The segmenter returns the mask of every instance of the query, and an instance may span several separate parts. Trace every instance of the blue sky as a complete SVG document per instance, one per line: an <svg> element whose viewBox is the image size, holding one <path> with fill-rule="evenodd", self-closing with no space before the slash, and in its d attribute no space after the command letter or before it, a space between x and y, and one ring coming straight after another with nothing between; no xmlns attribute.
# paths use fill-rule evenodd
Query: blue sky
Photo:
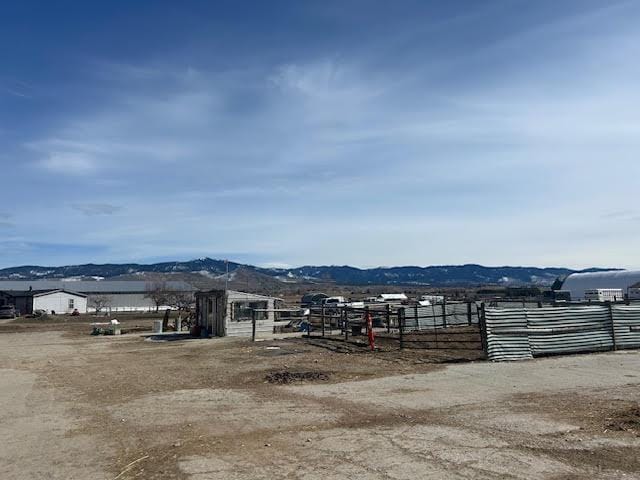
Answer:
<svg viewBox="0 0 640 480"><path fill-rule="evenodd" d="M0 266L181 259L209 256L266 265L350 264L359 266L453 264L640 267L636 245L640 235L640 29L640 2L634 1L344 1L4 2L0 8L0 167L2 172L0 214Z"/></svg>

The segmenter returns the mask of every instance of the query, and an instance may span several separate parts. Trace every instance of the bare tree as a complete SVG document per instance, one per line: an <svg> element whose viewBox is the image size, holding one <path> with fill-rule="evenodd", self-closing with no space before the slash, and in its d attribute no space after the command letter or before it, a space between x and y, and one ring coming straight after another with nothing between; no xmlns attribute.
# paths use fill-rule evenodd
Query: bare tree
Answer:
<svg viewBox="0 0 640 480"><path fill-rule="evenodd" d="M111 297L107 295L91 295L89 301L89 306L93 307L97 316L102 310L110 305L112 301Z"/></svg>
<svg viewBox="0 0 640 480"><path fill-rule="evenodd" d="M147 284L145 298L150 298L154 303L156 307L156 314L158 311L160 306L168 305L170 293L167 286L166 282L160 281Z"/></svg>
<svg viewBox="0 0 640 480"><path fill-rule="evenodd" d="M178 311L178 317L176 323L176 325L180 324L182 320L182 313L190 310L194 302L194 297L192 293L188 292L174 291L169 294L168 299L168 305L174 308Z"/></svg>

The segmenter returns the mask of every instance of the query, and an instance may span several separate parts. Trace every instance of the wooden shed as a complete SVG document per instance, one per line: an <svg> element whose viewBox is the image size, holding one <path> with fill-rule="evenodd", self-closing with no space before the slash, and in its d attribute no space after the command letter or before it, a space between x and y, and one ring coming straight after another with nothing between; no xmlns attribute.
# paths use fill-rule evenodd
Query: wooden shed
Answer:
<svg viewBox="0 0 640 480"><path fill-rule="evenodd" d="M207 291L196 292L196 323L205 331L207 336L243 336L250 337L252 333L252 323L254 314L256 319L256 334L273 334L275 315L274 311L278 298L230 290L215 289Z"/></svg>

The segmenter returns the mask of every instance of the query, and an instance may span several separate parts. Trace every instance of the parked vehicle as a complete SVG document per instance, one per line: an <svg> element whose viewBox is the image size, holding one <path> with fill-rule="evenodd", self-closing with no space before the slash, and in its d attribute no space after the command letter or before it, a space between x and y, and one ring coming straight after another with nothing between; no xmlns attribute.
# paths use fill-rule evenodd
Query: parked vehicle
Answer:
<svg viewBox="0 0 640 480"><path fill-rule="evenodd" d="M0 319L11 319L16 318L17 314L17 313L13 305L3 305L5 306L0 306Z"/></svg>
<svg viewBox="0 0 640 480"><path fill-rule="evenodd" d="M333 297L329 297L322 300L322 305L326 307L341 307L345 305L346 301L344 297L342 296L331 296Z"/></svg>

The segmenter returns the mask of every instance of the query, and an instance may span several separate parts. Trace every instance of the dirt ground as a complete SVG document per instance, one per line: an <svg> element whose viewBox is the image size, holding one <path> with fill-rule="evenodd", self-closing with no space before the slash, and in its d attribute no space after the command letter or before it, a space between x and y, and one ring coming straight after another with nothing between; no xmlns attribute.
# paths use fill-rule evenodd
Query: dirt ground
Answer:
<svg viewBox="0 0 640 480"><path fill-rule="evenodd" d="M558 357L515 363L438 363L421 351L368 353L365 349L339 350L304 339L256 342L234 339L151 341L137 335L91 337L87 322L61 321L47 324L7 322L0 325L0 473L2 479L286 479L515 479L640 478L640 351ZM148 326L150 319L125 321L125 326Z"/></svg>

